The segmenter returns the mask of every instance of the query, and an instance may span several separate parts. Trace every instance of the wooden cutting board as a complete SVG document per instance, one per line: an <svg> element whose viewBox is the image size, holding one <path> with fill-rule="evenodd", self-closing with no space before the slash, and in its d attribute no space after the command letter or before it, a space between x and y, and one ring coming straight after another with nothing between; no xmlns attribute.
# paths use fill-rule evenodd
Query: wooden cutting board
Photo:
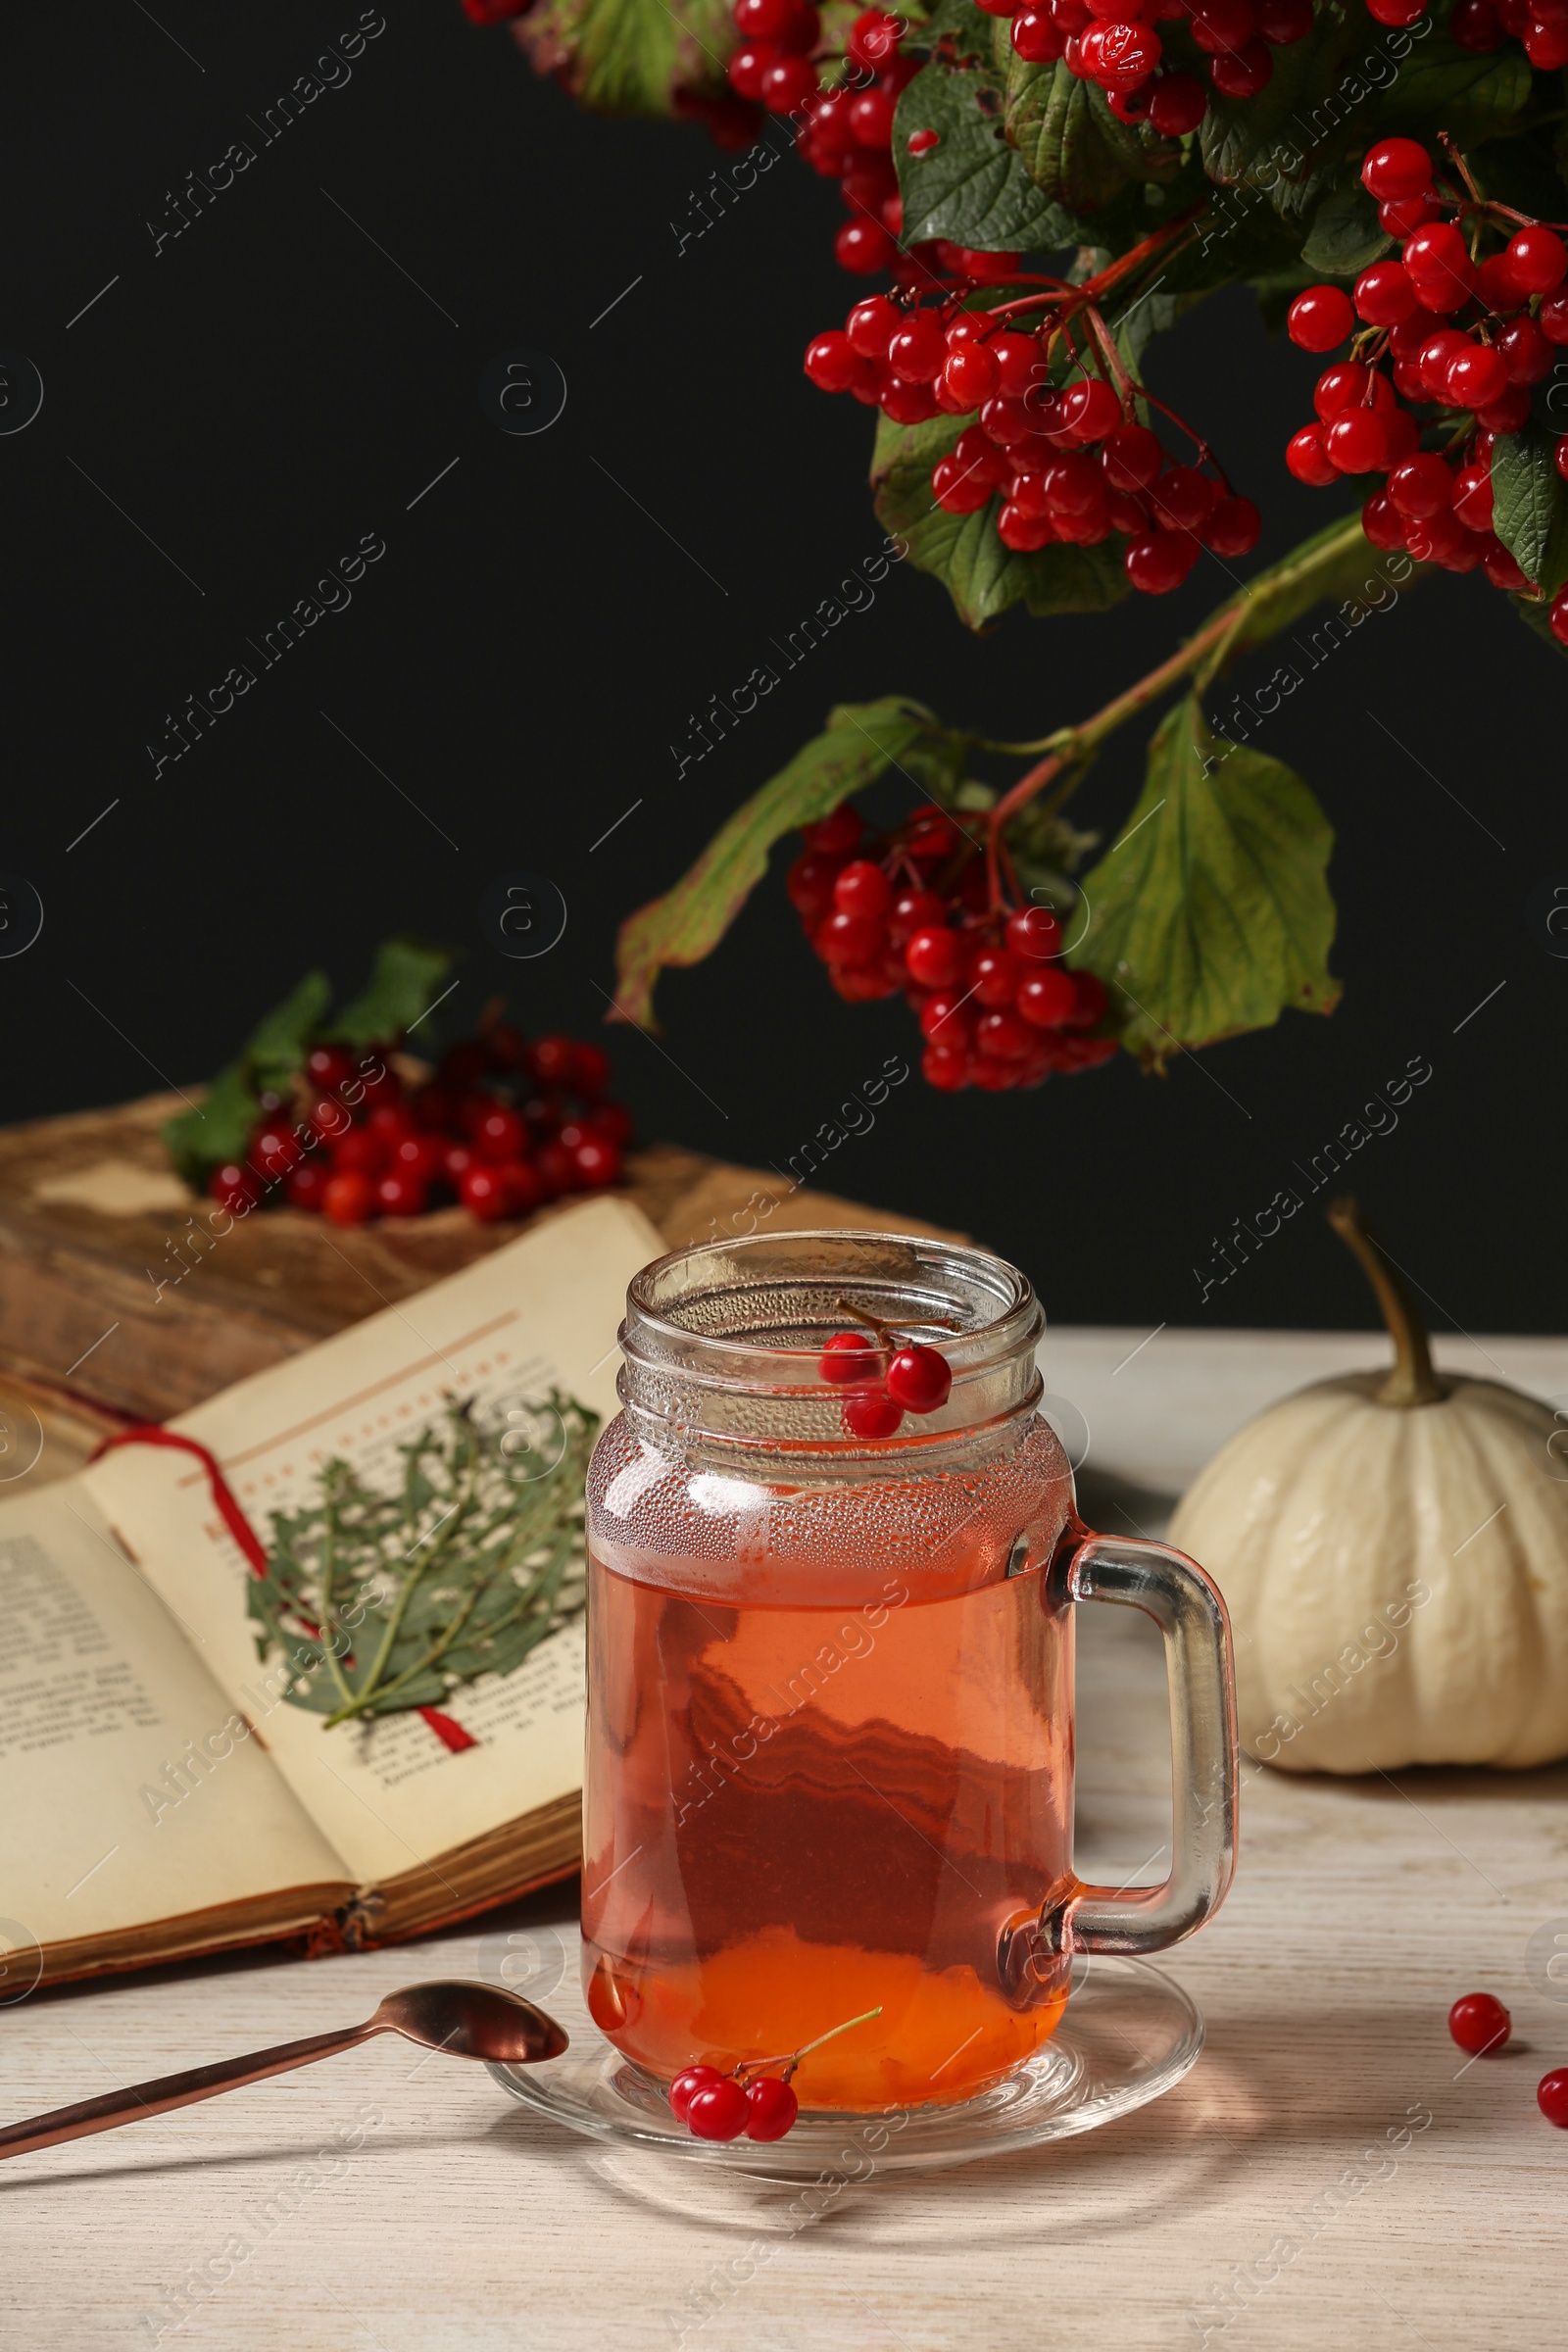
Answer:
<svg viewBox="0 0 1568 2352"><path fill-rule="evenodd" d="M454 1205L420 1217L344 1230L283 1205L253 1214L215 1238L201 1202L171 1170L158 1130L184 1098L162 1094L121 1106L0 1129L0 1371L27 1382L35 1403L81 1401L121 1416L159 1421L460 1268L570 1203L548 1206L530 1220L483 1225ZM665 1144L630 1152L623 1192L643 1209L670 1249L756 1230L870 1229L943 1235L943 1229Z"/></svg>

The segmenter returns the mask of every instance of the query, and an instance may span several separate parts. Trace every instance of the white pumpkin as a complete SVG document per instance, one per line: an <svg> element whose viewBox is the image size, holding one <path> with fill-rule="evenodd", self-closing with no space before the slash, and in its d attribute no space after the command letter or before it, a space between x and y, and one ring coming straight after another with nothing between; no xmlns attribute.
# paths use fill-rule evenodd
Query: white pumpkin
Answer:
<svg viewBox="0 0 1568 2352"><path fill-rule="evenodd" d="M1434 1374L1421 1319L1397 1276L1348 1200L1328 1212L1373 1279L1396 1350L1392 1374L1350 1375L1315 1384L1264 1411L1222 1446L1181 1500L1169 1540L1206 1567L1224 1592L1235 1632L1240 1736L1251 1753L1287 1769L1353 1774L1422 1763L1529 1767L1568 1754L1568 1462L1563 1424L1550 1405L1500 1383Z"/></svg>

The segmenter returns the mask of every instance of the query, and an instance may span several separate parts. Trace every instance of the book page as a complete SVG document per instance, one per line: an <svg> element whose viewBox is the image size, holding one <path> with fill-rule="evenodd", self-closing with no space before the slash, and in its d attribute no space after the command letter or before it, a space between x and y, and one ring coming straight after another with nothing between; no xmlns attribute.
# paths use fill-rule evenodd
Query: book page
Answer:
<svg viewBox="0 0 1568 2352"><path fill-rule="evenodd" d="M455 1690L441 1705L479 1744L453 1753L416 1712L325 1728L320 1715L281 1700L278 1661L260 1661L244 1602L249 1565L221 1523L201 1465L167 1448L123 1446L85 1473L99 1506L162 1596L201 1634L208 1662L231 1702L261 1731L279 1769L362 1886L405 1872L581 1787L585 1642L580 1619L541 1642L513 1674ZM265 1544L271 1536L270 1513L310 1499L323 1462L337 1454L368 1480L397 1480L397 1446L440 1418L447 1397L475 1397L488 1412L525 1408L555 1385L608 1418L616 1410L617 1333L629 1279L663 1249L656 1229L624 1200L588 1200L458 1274L245 1381L170 1425L210 1447Z"/></svg>
<svg viewBox="0 0 1568 2352"><path fill-rule="evenodd" d="M78 1479L0 1501L0 1802L3 1908L42 1945L100 1936L294 1887L344 1883L348 1871L244 1727L198 1646L122 1554Z"/></svg>

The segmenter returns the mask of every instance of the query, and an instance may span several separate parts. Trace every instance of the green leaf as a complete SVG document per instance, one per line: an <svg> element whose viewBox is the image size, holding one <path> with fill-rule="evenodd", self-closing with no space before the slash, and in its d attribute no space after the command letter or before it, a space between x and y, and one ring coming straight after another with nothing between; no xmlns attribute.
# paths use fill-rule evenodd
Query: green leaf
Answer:
<svg viewBox="0 0 1568 2352"><path fill-rule="evenodd" d="M1126 1000L1128 1022L1122 1041L1148 1064L1160 1068L1173 1054L1274 1022L1286 1006L1329 1012L1341 991L1326 967L1336 917L1325 876L1333 836L1319 804L1298 776L1268 756L1212 737L1196 695L1169 712L1151 744L1145 789L1120 837L1083 883L1090 927L1074 956Z"/></svg>
<svg viewBox="0 0 1568 2352"><path fill-rule="evenodd" d="M205 1193L213 1172L227 1161L243 1159L251 1136L261 1115L260 1092L246 1063L238 1061L225 1067L208 1087L201 1104L166 1121L160 1133L175 1171L193 1191Z"/></svg>
<svg viewBox="0 0 1568 2352"><path fill-rule="evenodd" d="M1357 177L1339 186L1320 202L1300 255L1302 264L1317 276L1354 276L1393 247L1393 236L1380 225L1377 205Z"/></svg>
<svg viewBox="0 0 1568 2352"><path fill-rule="evenodd" d="M1051 252L1072 241L1073 222L1034 185L1019 154L1007 143L1001 116L1001 86L983 72L956 70L933 59L903 92L896 111L893 149L898 163L906 245L943 237L972 250ZM909 134L924 128L939 132L938 146L918 156L908 153ZM984 98L992 99L994 111L985 110Z"/></svg>
<svg viewBox="0 0 1568 2352"><path fill-rule="evenodd" d="M667 117L674 113L676 92L723 89L725 64L736 37L728 0L537 0L513 27L537 74L558 78L572 97L587 108L616 116Z"/></svg>
<svg viewBox="0 0 1568 2352"><path fill-rule="evenodd" d="M1461 49L1446 32L1434 31L1421 39L1380 100L1379 127L1419 123L1446 130L1464 146L1475 144L1513 125L1529 104L1532 84L1531 67L1522 49L1512 42L1495 51L1480 54Z"/></svg>
<svg viewBox="0 0 1568 2352"><path fill-rule="evenodd" d="M1518 433L1499 436L1493 451L1494 530L1527 575L1548 601L1568 579L1568 490L1555 466L1555 438L1533 421Z"/></svg>
<svg viewBox="0 0 1568 2352"><path fill-rule="evenodd" d="M653 990L662 967L697 964L714 949L766 868L769 850L786 832L819 820L847 797L865 788L924 739L942 732L928 710L905 698L893 696L862 706L841 706L829 713L828 726L730 817L675 887L627 917L618 934L616 1000L612 1017L653 1027Z"/></svg>
<svg viewBox="0 0 1568 2352"><path fill-rule="evenodd" d="M1007 70L1005 127L1037 188L1049 199L1075 214L1092 213L1105 206L1132 181L1173 175L1180 163L1179 151L1154 141L1147 150L1136 128L1118 122L1098 84L1075 77L1064 62L1031 66L1013 54Z"/></svg>
<svg viewBox="0 0 1568 2352"><path fill-rule="evenodd" d="M951 36L957 57L990 59L993 53L997 19L982 12L973 0L939 0L923 21L912 25L904 46L909 48L932 48L943 35Z"/></svg>
<svg viewBox="0 0 1568 2352"><path fill-rule="evenodd" d="M239 1056L210 1083L201 1104L165 1122L161 1135L175 1170L193 1190L204 1192L214 1171L226 1162L244 1159L251 1136L261 1116L261 1093L286 1093L317 1034L329 1001L330 987L325 975L316 970L305 976L286 1000L267 1014L252 1033Z"/></svg>
<svg viewBox="0 0 1568 2352"><path fill-rule="evenodd" d="M261 1081L287 1082L302 1065L309 1046L317 1037L330 1000L330 984L325 974L318 970L308 973L284 1002L265 1016L245 1043L244 1055Z"/></svg>
<svg viewBox="0 0 1568 2352"><path fill-rule="evenodd" d="M883 418L879 426L872 470L877 514L887 529L906 541L910 563L944 581L964 623L978 631L1020 601L1035 614L1106 611L1128 593L1120 541L1112 539L1091 548L1056 543L1030 555L1007 550L996 533L997 499L973 515L951 514L936 504L929 479L936 461L953 449L967 420L944 416L917 426L900 427Z"/></svg>
<svg viewBox="0 0 1568 2352"><path fill-rule="evenodd" d="M246 1603L261 1658L283 1653L285 1700L338 1722L443 1704L453 1687L513 1669L533 1645L581 1609L583 1480L599 1417L554 1391L539 1413L555 1432L548 1459L518 1446L512 1424L480 1422L470 1406L449 1399L445 1419L398 1447L403 1476L393 1485L368 1485L341 1458L323 1464L313 1498L295 1512L274 1514L266 1576L246 1583Z"/></svg>
<svg viewBox="0 0 1568 2352"><path fill-rule="evenodd" d="M1352 70L1343 71L1345 56L1366 29L1363 14L1322 7L1306 39L1272 51L1273 71L1269 84L1255 97L1242 102L1213 92L1199 136L1208 176L1221 184L1255 188L1285 220L1303 220L1333 184L1360 109L1372 94Z"/></svg>
<svg viewBox="0 0 1568 2352"><path fill-rule="evenodd" d="M391 1044L403 1036L430 1007L453 964L450 951L402 936L382 943L367 985L335 1018L326 1034L349 1045Z"/></svg>

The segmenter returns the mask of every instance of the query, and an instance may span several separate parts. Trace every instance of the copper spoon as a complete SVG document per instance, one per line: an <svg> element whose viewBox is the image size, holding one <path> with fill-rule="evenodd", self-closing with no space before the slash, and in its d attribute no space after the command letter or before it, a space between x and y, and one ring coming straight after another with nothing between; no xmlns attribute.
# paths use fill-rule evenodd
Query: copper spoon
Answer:
<svg viewBox="0 0 1568 2352"><path fill-rule="evenodd" d="M137 2084L0 2129L0 2160L140 2121L300 2067L357 2045L381 2033L395 2032L425 2047L459 2057L514 2064L534 2064L558 2056L569 2046L566 2034L547 2013L508 1990L473 1982L439 1981L407 1987L386 1996L367 2022Z"/></svg>

